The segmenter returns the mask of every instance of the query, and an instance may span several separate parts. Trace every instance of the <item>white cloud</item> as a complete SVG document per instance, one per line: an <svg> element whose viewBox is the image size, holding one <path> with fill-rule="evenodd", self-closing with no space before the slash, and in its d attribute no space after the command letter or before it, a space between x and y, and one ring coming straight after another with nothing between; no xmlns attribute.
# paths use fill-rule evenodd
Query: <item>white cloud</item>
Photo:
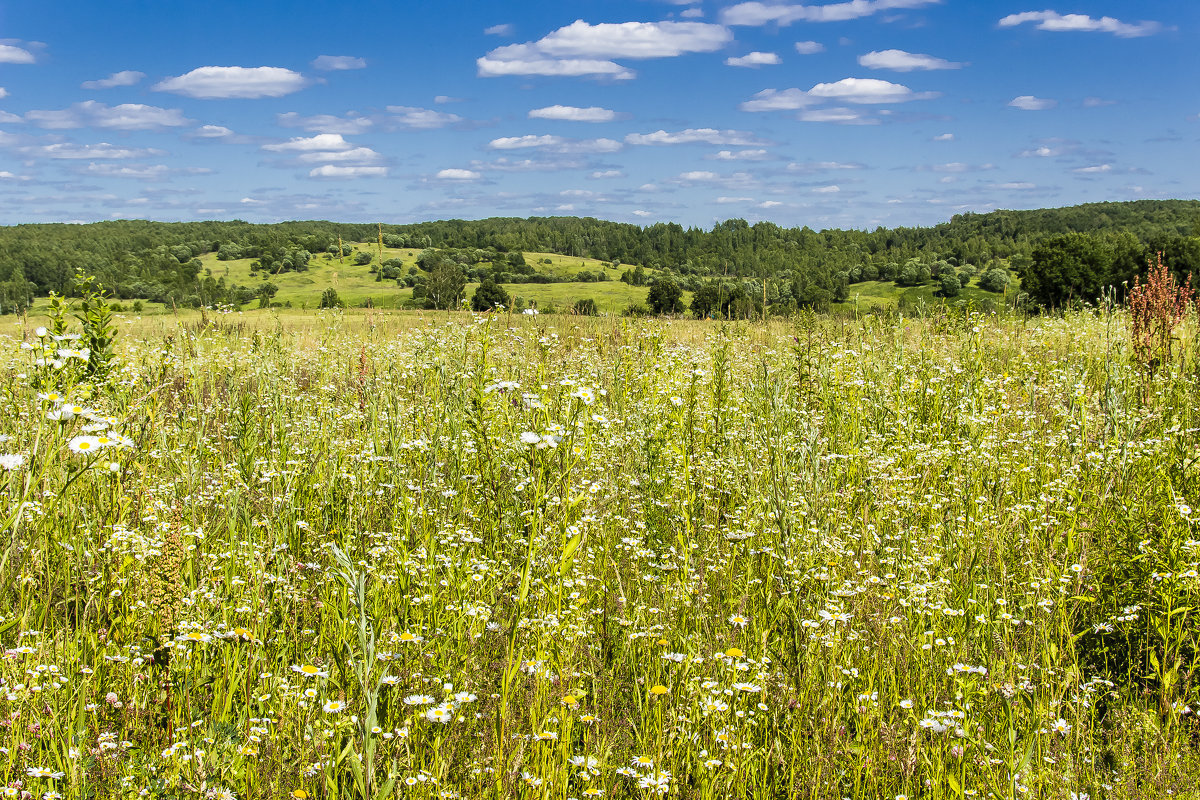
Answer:
<svg viewBox="0 0 1200 800"><path fill-rule="evenodd" d="M790 172L813 173L827 171L854 170L866 168L864 164L853 162L822 161L824 162L794 162L789 164L786 169Z"/></svg>
<svg viewBox="0 0 1200 800"><path fill-rule="evenodd" d="M698 143L723 146L754 146L766 144L751 133L737 130L720 130L708 128L688 129L676 132L669 132L662 130L646 134L630 134L625 137L625 143L633 145L669 145Z"/></svg>
<svg viewBox="0 0 1200 800"><path fill-rule="evenodd" d="M7 89L3 87L0 87L0 99L6 98L10 95ZM20 121L19 116L15 121ZM11 115L14 116L16 115Z"/></svg>
<svg viewBox="0 0 1200 800"><path fill-rule="evenodd" d="M1027 95L1016 97L1008 103L1009 106L1023 110L1034 111L1051 109L1057 106L1057 101L1052 99L1038 98L1034 96Z"/></svg>
<svg viewBox="0 0 1200 800"><path fill-rule="evenodd" d="M370 166L347 166L325 165L310 170L309 176L316 178L332 178L385 177L388 171L386 167Z"/></svg>
<svg viewBox="0 0 1200 800"><path fill-rule="evenodd" d="M147 76L143 72L132 70L126 70L113 73L108 78L82 82L81 88L89 90L103 89L135 85Z"/></svg>
<svg viewBox="0 0 1200 800"><path fill-rule="evenodd" d="M1113 168L1112 164L1104 163L1106 164L1095 165L1078 168L1072 171L1079 174L1102 174L1111 172Z"/></svg>
<svg viewBox="0 0 1200 800"><path fill-rule="evenodd" d="M123 130L151 130L188 125L188 121L179 109L168 109L140 104L122 104L110 107L97 101L83 101L63 110L31 110L24 115L26 119L40 127L52 129L68 129L88 127Z"/></svg>
<svg viewBox="0 0 1200 800"><path fill-rule="evenodd" d="M1036 148L1026 150L1019 153L1019 157L1055 157L1063 154L1064 150L1060 148L1053 148L1046 145L1042 145Z"/></svg>
<svg viewBox="0 0 1200 800"><path fill-rule="evenodd" d="M924 54L917 54L895 49L880 51L873 51L858 57L858 64L873 69L885 69L894 71L905 72L917 70L953 70L962 68L963 64L958 62L954 62Z"/></svg>
<svg viewBox="0 0 1200 800"><path fill-rule="evenodd" d="M615 111L595 106L583 108L573 106L553 105L546 107L534 109L528 112L528 117L542 119L583 122L607 122L615 120L618 116Z"/></svg>
<svg viewBox="0 0 1200 800"><path fill-rule="evenodd" d="M684 18L700 18L704 16L704 12L703 9L697 7L693 7L680 12L680 16Z"/></svg>
<svg viewBox="0 0 1200 800"><path fill-rule="evenodd" d="M354 147L346 150L336 151L326 151L304 152L297 156L297 161L311 163L330 162L345 163L368 164L380 161L382 157L378 152L366 147Z"/></svg>
<svg viewBox="0 0 1200 800"><path fill-rule="evenodd" d="M120 165L108 163L91 163L81 171L86 174L107 177L131 178L145 180L151 180L160 179L170 172L169 168L164 165Z"/></svg>
<svg viewBox="0 0 1200 800"><path fill-rule="evenodd" d="M468 181L472 180L476 180L481 177L481 173L472 170L456 168L442 169L437 173L435 177L440 180Z"/></svg>
<svg viewBox="0 0 1200 800"><path fill-rule="evenodd" d="M525 76L530 75L568 77L594 76L611 78L615 80L628 80L634 77L634 72L612 61L592 59L557 59L541 58L532 52L512 50L501 54L498 50L476 60L479 77ZM525 45L514 45L513 48L525 48Z"/></svg>
<svg viewBox="0 0 1200 800"><path fill-rule="evenodd" d="M277 115L277 120L279 126L297 128L313 132L331 133L353 135L361 133L375 124L370 118L349 114L345 117L328 114L320 114L306 117L294 112L288 112Z"/></svg>
<svg viewBox="0 0 1200 800"><path fill-rule="evenodd" d="M933 137L933 141L940 142L947 142L955 140L955 135L952 133L943 133Z"/></svg>
<svg viewBox="0 0 1200 800"><path fill-rule="evenodd" d="M0 111L0 123L7 124L20 124L25 122L24 118L18 115L3 111ZM0 98L7 97L7 90L0 88Z"/></svg>
<svg viewBox="0 0 1200 800"><path fill-rule="evenodd" d="M462 98L445 95L438 95L434 97L434 104L445 104L462 102Z"/></svg>
<svg viewBox="0 0 1200 800"><path fill-rule="evenodd" d="M841 190L840 185L832 184L813 188L811 193L822 194L830 194L839 193Z"/></svg>
<svg viewBox="0 0 1200 800"><path fill-rule="evenodd" d="M29 64L35 62L35 58L31 52L23 48L14 45L0 44L0 63L21 64Z"/></svg>
<svg viewBox="0 0 1200 800"><path fill-rule="evenodd" d="M633 78L634 72L612 60L618 58L642 59L672 57L694 52L714 52L732 40L732 33L724 26L698 22L638 22L589 24L580 19L535 41L496 48L477 60L478 74L482 77L517 75L600 76L623 80Z"/></svg>
<svg viewBox="0 0 1200 800"><path fill-rule="evenodd" d="M306 86L308 82L302 75L289 69L277 67L225 67L208 66L197 68L183 75L165 79L154 86L153 90L170 92L194 98L205 99L280 97L298 91Z"/></svg>
<svg viewBox="0 0 1200 800"><path fill-rule="evenodd" d="M1116 104L1116 101L1097 97L1086 97L1083 102L1083 106L1086 108L1091 108L1102 107Z"/></svg>
<svg viewBox="0 0 1200 800"><path fill-rule="evenodd" d="M796 22L840 22L870 16L886 10L918 8L940 2L940 0L850 0L844 2L821 5L781 4L757 2L743 2L721 10L721 19L726 25L757 26L772 24L786 26Z"/></svg>
<svg viewBox="0 0 1200 800"><path fill-rule="evenodd" d="M618 141L605 138L578 140L552 135L531 135L515 137L500 137L489 142L488 148L494 150L507 150L536 148L558 153L611 153L622 149L623 145Z"/></svg>
<svg viewBox="0 0 1200 800"><path fill-rule="evenodd" d="M131 159L154 155L161 155L162 151L156 149L120 147L106 142L95 144L88 144L82 145L66 143L61 143L42 146L29 151L55 159Z"/></svg>
<svg viewBox="0 0 1200 800"><path fill-rule="evenodd" d="M393 115L389 121L394 124L404 128L423 130L433 130L465 122L463 118L455 114L416 107L400 106L387 106L386 110Z"/></svg>
<svg viewBox="0 0 1200 800"><path fill-rule="evenodd" d="M713 201L718 204L750 204L756 202L756 199L751 197L727 196L719 196Z"/></svg>
<svg viewBox="0 0 1200 800"><path fill-rule="evenodd" d="M593 171L588 177L592 179L608 179L625 177L625 173L620 170L614 169L609 170Z"/></svg>
<svg viewBox="0 0 1200 800"><path fill-rule="evenodd" d="M264 145L262 149L274 152L303 152L326 151L342 151L352 149L354 145L346 141L341 134L331 133L324 133L309 137L294 137L286 142Z"/></svg>
<svg viewBox="0 0 1200 800"><path fill-rule="evenodd" d="M654 216L653 212L638 209L631 212L631 214L640 218L644 218Z"/></svg>
<svg viewBox="0 0 1200 800"><path fill-rule="evenodd" d="M513 25L508 23L498 24L484 29L484 35L511 36L515 29Z"/></svg>
<svg viewBox="0 0 1200 800"><path fill-rule="evenodd" d="M710 171L688 171L681 174L677 177L681 180L691 182L708 182L718 180L721 176L714 172Z"/></svg>
<svg viewBox="0 0 1200 800"><path fill-rule="evenodd" d="M833 83L818 83L807 91L794 88L784 90L766 89L754 95L752 99L741 104L739 108L744 111L754 112L802 109L828 100L858 104L877 104L905 102L935 98L937 93L927 92L915 92L906 86L876 79L846 78Z"/></svg>
<svg viewBox="0 0 1200 800"><path fill-rule="evenodd" d="M732 57L725 59L724 63L728 66L745 67L752 67L754 68L765 65L777 65L783 62L778 54L769 52L754 51L740 57Z"/></svg>
<svg viewBox="0 0 1200 800"><path fill-rule="evenodd" d="M537 159L512 159L505 157L500 157L490 161L483 161L475 160L469 163L472 168L478 170L516 173L521 172L556 172L566 170L587 168L588 163L577 158Z"/></svg>
<svg viewBox="0 0 1200 800"><path fill-rule="evenodd" d="M819 53L825 51L825 46L819 42L813 41L800 41L795 43L795 49L798 54L805 55L810 55Z"/></svg>
<svg viewBox="0 0 1200 800"><path fill-rule="evenodd" d="M723 161L756 161L765 160L770 158L769 152L765 149L748 149L738 151L722 150L712 155L706 157L712 160Z"/></svg>
<svg viewBox="0 0 1200 800"><path fill-rule="evenodd" d="M233 131L227 127L215 125L203 125L195 131L193 135L199 138L209 138L213 139L230 137L235 135Z"/></svg>
<svg viewBox="0 0 1200 800"><path fill-rule="evenodd" d="M315 69L322 71L338 71L364 69L367 65L366 61L361 57L321 55L311 62L311 66Z"/></svg>
<svg viewBox="0 0 1200 800"><path fill-rule="evenodd" d="M768 200L758 204L758 207L764 209L770 209L782 206L785 204L781 201Z"/></svg>
<svg viewBox="0 0 1200 800"><path fill-rule="evenodd" d="M1029 182L1006 182L998 185L998 188L1008 190L1031 190L1037 188L1036 184Z"/></svg>
<svg viewBox="0 0 1200 800"><path fill-rule="evenodd" d="M1160 22L1142 21L1136 24L1126 23L1112 17L1093 18L1083 14L1068 14L1064 15L1052 10L1023 12L1006 16L999 21L1000 27L1012 27L1030 22L1037 23L1036 28L1040 30L1058 32L1103 32L1110 33L1122 38L1131 38L1149 36L1164 30Z"/></svg>
<svg viewBox="0 0 1200 800"><path fill-rule="evenodd" d="M880 120L861 110L844 107L829 107L831 108L812 109L801 111L797 118L801 121L810 122L842 124L847 125L873 125L880 124Z"/></svg>

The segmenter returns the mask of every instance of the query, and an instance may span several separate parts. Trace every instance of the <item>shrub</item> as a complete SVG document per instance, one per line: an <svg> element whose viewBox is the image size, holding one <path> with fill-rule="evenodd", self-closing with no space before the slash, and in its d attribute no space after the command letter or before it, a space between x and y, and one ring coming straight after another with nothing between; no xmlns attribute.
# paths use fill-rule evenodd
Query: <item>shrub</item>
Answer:
<svg viewBox="0 0 1200 800"><path fill-rule="evenodd" d="M340 308L342 304L337 292L333 287L328 287L322 294L319 308Z"/></svg>

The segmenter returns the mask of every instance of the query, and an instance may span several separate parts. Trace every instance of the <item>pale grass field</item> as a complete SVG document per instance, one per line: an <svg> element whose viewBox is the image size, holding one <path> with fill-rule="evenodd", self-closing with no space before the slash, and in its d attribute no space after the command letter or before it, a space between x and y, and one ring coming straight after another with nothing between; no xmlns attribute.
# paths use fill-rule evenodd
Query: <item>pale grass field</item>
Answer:
<svg viewBox="0 0 1200 800"><path fill-rule="evenodd" d="M281 797L1128 798L1197 797L1196 638L1198 488L1195 360L1151 380L1130 365L1122 315L800 318L761 324L354 311L155 315L119 318L118 365L107 381L79 384L78 360L36 368L38 320L4 321L0 489L6 496L0 541L0 770L14 797Z"/></svg>

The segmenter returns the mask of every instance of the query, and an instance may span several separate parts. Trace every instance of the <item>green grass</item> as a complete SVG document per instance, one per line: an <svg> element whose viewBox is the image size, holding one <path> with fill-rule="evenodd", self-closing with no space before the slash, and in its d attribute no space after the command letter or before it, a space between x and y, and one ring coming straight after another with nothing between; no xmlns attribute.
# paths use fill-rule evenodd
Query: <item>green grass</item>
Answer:
<svg viewBox="0 0 1200 800"><path fill-rule="evenodd" d="M0 645L1 765L35 797L157 797L498 798L636 797L725 798L1147 798L1195 794L1200 757L1195 674L1200 628L1199 346L1194 318L1178 332L1175 360L1153 376L1131 360L1124 312L1031 318L959 313L919 319L805 317L762 324L374 311L273 310L118 319L117 360L108 378L87 380L80 360L39 367L62 347L21 324L0 329L6 414L0 418Z"/></svg>
<svg viewBox="0 0 1200 800"><path fill-rule="evenodd" d="M902 287L890 281L869 281L852 284L848 287L849 296L845 303L834 305L838 310L856 310L862 313L870 313L873 308L893 309L902 304L912 308L933 308L945 305L962 305L973 303L976 308L995 308L1011 302L1019 288L1019 279L1013 277L1007 294L991 292L978 288L973 280L969 286L963 288L957 298L944 298L939 295L941 285L935 282L915 287Z"/></svg>

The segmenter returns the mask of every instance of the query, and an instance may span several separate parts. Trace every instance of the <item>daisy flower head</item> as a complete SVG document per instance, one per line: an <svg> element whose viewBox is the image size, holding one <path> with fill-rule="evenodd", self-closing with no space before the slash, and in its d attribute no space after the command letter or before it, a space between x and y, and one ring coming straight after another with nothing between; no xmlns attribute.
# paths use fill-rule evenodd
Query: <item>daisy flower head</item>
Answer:
<svg viewBox="0 0 1200 800"><path fill-rule="evenodd" d="M327 678L329 673L311 665L292 665L291 668L292 671L307 677L312 677Z"/></svg>
<svg viewBox="0 0 1200 800"><path fill-rule="evenodd" d="M728 620L729 624L738 628L744 628L749 624L749 619L741 615L736 614L729 617Z"/></svg>
<svg viewBox="0 0 1200 800"><path fill-rule="evenodd" d="M339 713L347 708L347 704L343 701L332 700L326 702L323 706L323 711L330 714Z"/></svg>
<svg viewBox="0 0 1200 800"><path fill-rule="evenodd" d="M101 449L102 445L98 437L90 435L80 435L72 438L68 443L69 449L74 453L81 455L86 455Z"/></svg>

